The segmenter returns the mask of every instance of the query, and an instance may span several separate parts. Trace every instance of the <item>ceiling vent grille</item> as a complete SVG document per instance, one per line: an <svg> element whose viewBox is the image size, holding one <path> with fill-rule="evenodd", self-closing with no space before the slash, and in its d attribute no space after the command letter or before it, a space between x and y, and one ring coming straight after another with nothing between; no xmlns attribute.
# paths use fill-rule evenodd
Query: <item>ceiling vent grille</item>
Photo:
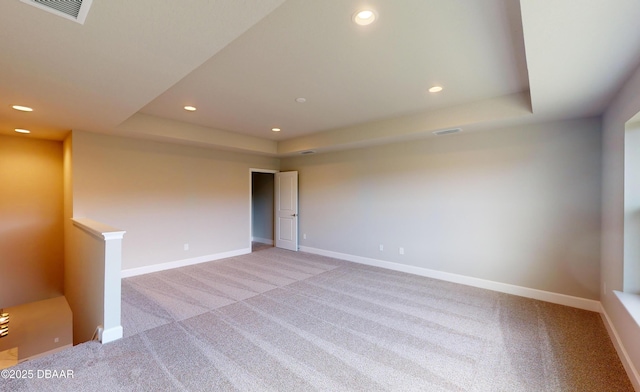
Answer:
<svg viewBox="0 0 640 392"><path fill-rule="evenodd" d="M463 130L460 128L453 128L455 129L450 129L435 131L433 133L434 135L439 136L456 133L460 132Z"/></svg>
<svg viewBox="0 0 640 392"><path fill-rule="evenodd" d="M93 0L21 0L22 2L36 7L67 19L75 21L81 24L84 24L87 15L90 7Z"/></svg>

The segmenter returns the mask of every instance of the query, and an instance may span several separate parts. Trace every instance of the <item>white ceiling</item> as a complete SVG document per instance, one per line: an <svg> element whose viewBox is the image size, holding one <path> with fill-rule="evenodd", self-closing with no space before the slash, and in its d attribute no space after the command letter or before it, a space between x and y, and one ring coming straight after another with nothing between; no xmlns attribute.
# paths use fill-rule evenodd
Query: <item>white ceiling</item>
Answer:
<svg viewBox="0 0 640 392"><path fill-rule="evenodd" d="M31 137L62 139L70 129L134 136L275 155L287 155L310 149L321 151L430 136L433 130L462 126L467 131L510 124L602 114L609 100L640 62L640 3L636 0L585 1L581 0L386 0L186 0L179 2L94 0L84 26L14 0L4 0L0 12L0 134L14 134L13 128L31 128ZM354 12L366 6L376 10L379 19L368 27L357 26L350 20ZM36 111L27 114L10 109L13 104L32 106ZM438 95L427 91L433 84L445 87ZM182 110L184 104L198 107L194 114ZM298 97L306 97L306 103L296 103ZM278 133L270 132L273 126L283 129Z"/></svg>

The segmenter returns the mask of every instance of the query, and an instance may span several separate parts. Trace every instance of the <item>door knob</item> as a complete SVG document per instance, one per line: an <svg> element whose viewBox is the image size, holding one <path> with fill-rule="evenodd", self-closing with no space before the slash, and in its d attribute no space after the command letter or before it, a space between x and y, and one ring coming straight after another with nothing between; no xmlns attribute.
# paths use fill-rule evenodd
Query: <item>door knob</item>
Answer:
<svg viewBox="0 0 640 392"><path fill-rule="evenodd" d="M298 215L295 213L290 216L292 216L296 217Z"/></svg>

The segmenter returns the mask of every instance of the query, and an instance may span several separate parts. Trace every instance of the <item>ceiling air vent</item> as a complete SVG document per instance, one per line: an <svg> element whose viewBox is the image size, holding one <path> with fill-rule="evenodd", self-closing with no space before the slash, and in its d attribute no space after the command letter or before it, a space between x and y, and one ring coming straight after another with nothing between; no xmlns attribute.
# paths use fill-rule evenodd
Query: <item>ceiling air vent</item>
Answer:
<svg viewBox="0 0 640 392"><path fill-rule="evenodd" d="M84 24L87 15L90 7L93 0L21 0L22 2L36 7L54 14L77 22L81 24Z"/></svg>
<svg viewBox="0 0 640 392"><path fill-rule="evenodd" d="M460 132L463 130L460 128L453 128L455 129L450 129L435 131L433 133L434 135L439 136L456 133Z"/></svg>

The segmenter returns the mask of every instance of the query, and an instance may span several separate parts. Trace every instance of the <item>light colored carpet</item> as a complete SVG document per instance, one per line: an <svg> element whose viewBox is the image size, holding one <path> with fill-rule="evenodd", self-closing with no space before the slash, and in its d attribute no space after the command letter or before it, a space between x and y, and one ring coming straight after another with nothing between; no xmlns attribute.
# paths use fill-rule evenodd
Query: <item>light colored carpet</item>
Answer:
<svg viewBox="0 0 640 392"><path fill-rule="evenodd" d="M0 380L2 391L211 391L216 390L265 391L634 391L616 354L598 314L504 294L351 263L319 256L269 247L252 254L123 280L123 323L126 338L106 345L91 342L15 367L20 370L73 369L74 379L52 379Z"/></svg>

